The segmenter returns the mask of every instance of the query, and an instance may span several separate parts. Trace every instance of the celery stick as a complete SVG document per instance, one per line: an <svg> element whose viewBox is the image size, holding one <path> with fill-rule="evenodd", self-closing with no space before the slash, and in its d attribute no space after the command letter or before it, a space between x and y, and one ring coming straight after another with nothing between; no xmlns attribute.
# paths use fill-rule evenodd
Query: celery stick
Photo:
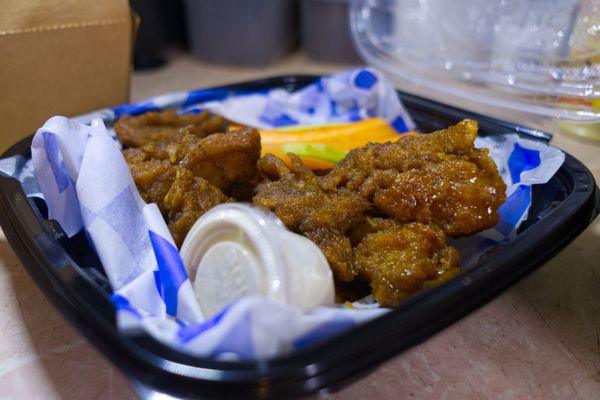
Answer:
<svg viewBox="0 0 600 400"><path fill-rule="evenodd" d="M281 146L285 153L293 153L301 157L308 157L316 159L328 161L336 163L342 159L348 154L348 150L327 144L319 143L288 143Z"/></svg>

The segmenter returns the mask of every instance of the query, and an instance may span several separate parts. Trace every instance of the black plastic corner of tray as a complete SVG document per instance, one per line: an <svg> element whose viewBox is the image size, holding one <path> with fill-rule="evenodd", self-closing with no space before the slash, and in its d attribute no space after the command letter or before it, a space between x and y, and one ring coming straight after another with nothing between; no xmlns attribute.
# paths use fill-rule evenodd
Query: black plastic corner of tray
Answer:
<svg viewBox="0 0 600 400"><path fill-rule="evenodd" d="M128 336L120 334L115 327L115 314L106 292L78 266L60 245L43 219L33 209L16 180L0 176L0 223L11 245L35 281L60 312L84 335L131 378L140 395L162 393L185 398L221 397L236 398L269 397L293 397L324 390L334 390L358 376L366 373L383 361L424 340L477 308L535 269L563 248L588 226L599 212L600 196L593 177L586 167L570 155L566 155L566 160L552 181L563 194L559 202L542 206L544 212L512 242L500 245L475 267L437 288L424 291L410 298L388 314L345 333L289 355L261 362L230 363L193 357L176 351L159 343L144 333ZM551 136L545 133L440 104L408 94L400 93L405 105L421 129L432 130L443 128L464 118L478 119L483 134L517 133L537 140L548 141ZM293 90L312 82L319 77L302 75L271 78L225 86L234 90L246 90L282 87ZM18 154L28 157L31 137L14 145L2 157Z"/></svg>

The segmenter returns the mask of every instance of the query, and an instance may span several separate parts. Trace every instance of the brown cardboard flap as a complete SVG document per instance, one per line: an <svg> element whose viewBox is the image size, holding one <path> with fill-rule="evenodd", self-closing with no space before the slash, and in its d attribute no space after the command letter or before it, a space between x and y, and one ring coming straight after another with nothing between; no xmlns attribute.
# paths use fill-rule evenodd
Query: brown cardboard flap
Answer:
<svg viewBox="0 0 600 400"><path fill-rule="evenodd" d="M71 116L122 103L128 101L132 54L134 25L127 1L121 0L88 1L76 0L53 2L39 0L25 1L9 0L0 16L0 105L0 149L5 149L20 138L32 133L54 114Z"/></svg>
<svg viewBox="0 0 600 400"><path fill-rule="evenodd" d="M40 30L57 29L64 27L105 24L109 24L130 19L128 2L124 0L63 0L59 1L37 0L4 0L0 17L0 34L17 33Z"/></svg>

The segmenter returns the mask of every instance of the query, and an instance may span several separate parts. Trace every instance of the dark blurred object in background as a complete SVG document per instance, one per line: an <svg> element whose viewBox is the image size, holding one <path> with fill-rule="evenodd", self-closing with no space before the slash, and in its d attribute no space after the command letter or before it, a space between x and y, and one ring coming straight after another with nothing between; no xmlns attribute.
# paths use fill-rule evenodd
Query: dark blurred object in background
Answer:
<svg viewBox="0 0 600 400"><path fill-rule="evenodd" d="M190 46L194 55L205 61L244 65L267 65L280 59L292 50L297 42L297 0L222 0L218 1L202 0L185 0L185 6Z"/></svg>
<svg viewBox="0 0 600 400"><path fill-rule="evenodd" d="M138 15L141 21L137 34L134 53L134 69L139 70L155 68L164 65L166 61L164 53L165 48L172 46L181 47L186 47L186 33L183 14L183 7L182 0L130 0L131 6Z"/></svg>
<svg viewBox="0 0 600 400"><path fill-rule="evenodd" d="M180 48L188 48L186 23L184 13L184 9L183 0L158 0L159 8L163 17L164 22L163 29L167 45Z"/></svg>
<svg viewBox="0 0 600 400"><path fill-rule="evenodd" d="M318 60L345 63L360 63L361 61L354 48L349 27L348 0L301 0L301 43L308 56Z"/></svg>
<svg viewBox="0 0 600 400"><path fill-rule="evenodd" d="M316 60L343 63L361 63L353 46L349 29L348 0L130 0L131 6L139 16L141 20L135 45L134 65L136 70L149 69L163 65L166 61L165 49L169 47L189 48L196 57L204 61L234 65L263 66L278 61L294 49L300 36L302 45L308 56Z"/></svg>

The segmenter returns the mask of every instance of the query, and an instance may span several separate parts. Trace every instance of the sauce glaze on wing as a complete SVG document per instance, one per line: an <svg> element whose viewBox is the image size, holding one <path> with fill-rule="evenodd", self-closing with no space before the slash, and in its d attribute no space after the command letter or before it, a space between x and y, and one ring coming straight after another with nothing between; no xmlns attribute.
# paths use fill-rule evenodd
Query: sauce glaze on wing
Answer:
<svg viewBox="0 0 600 400"><path fill-rule="evenodd" d="M493 227L499 220L497 209L506 199L505 193L506 187L486 149L474 148L474 141L477 134L477 122L470 120L465 120L452 127L429 134L410 136L394 142L382 144L371 144L354 150L319 182L324 190L333 191L343 187L359 193L373 204L380 212L400 222L436 223L450 236L466 236Z"/></svg>
<svg viewBox="0 0 600 400"><path fill-rule="evenodd" d="M122 118L115 126L119 138L130 146L123 153L142 198L147 202L156 203L161 211L177 245L181 245L187 233L195 221L212 207L227 201L250 199L258 179L256 163L260 156L260 136L256 130L248 128L222 133L214 133L214 129L223 125L212 115L176 115L173 111L158 113L148 113L143 116Z"/></svg>
<svg viewBox="0 0 600 400"><path fill-rule="evenodd" d="M448 245L446 236L465 236L493 227L499 220L497 209L505 200L505 185L486 149L475 149L474 142L477 132L477 122L465 120L452 127L429 134L411 136L387 143L372 143L352 151L327 174L319 177L306 173L290 173L281 165L274 169L284 173L268 173L272 168L259 164L259 169L267 179L258 186L254 202L275 212L289 228L310 238L322 249L337 279L344 282L363 280L370 284L373 296L383 305L394 306L410 294L426 286L438 283L459 272L459 252ZM326 215L317 226L301 222L312 219L315 212ZM337 196L353 199L351 203L341 201ZM293 166L291 172L301 170L300 166Z"/></svg>

